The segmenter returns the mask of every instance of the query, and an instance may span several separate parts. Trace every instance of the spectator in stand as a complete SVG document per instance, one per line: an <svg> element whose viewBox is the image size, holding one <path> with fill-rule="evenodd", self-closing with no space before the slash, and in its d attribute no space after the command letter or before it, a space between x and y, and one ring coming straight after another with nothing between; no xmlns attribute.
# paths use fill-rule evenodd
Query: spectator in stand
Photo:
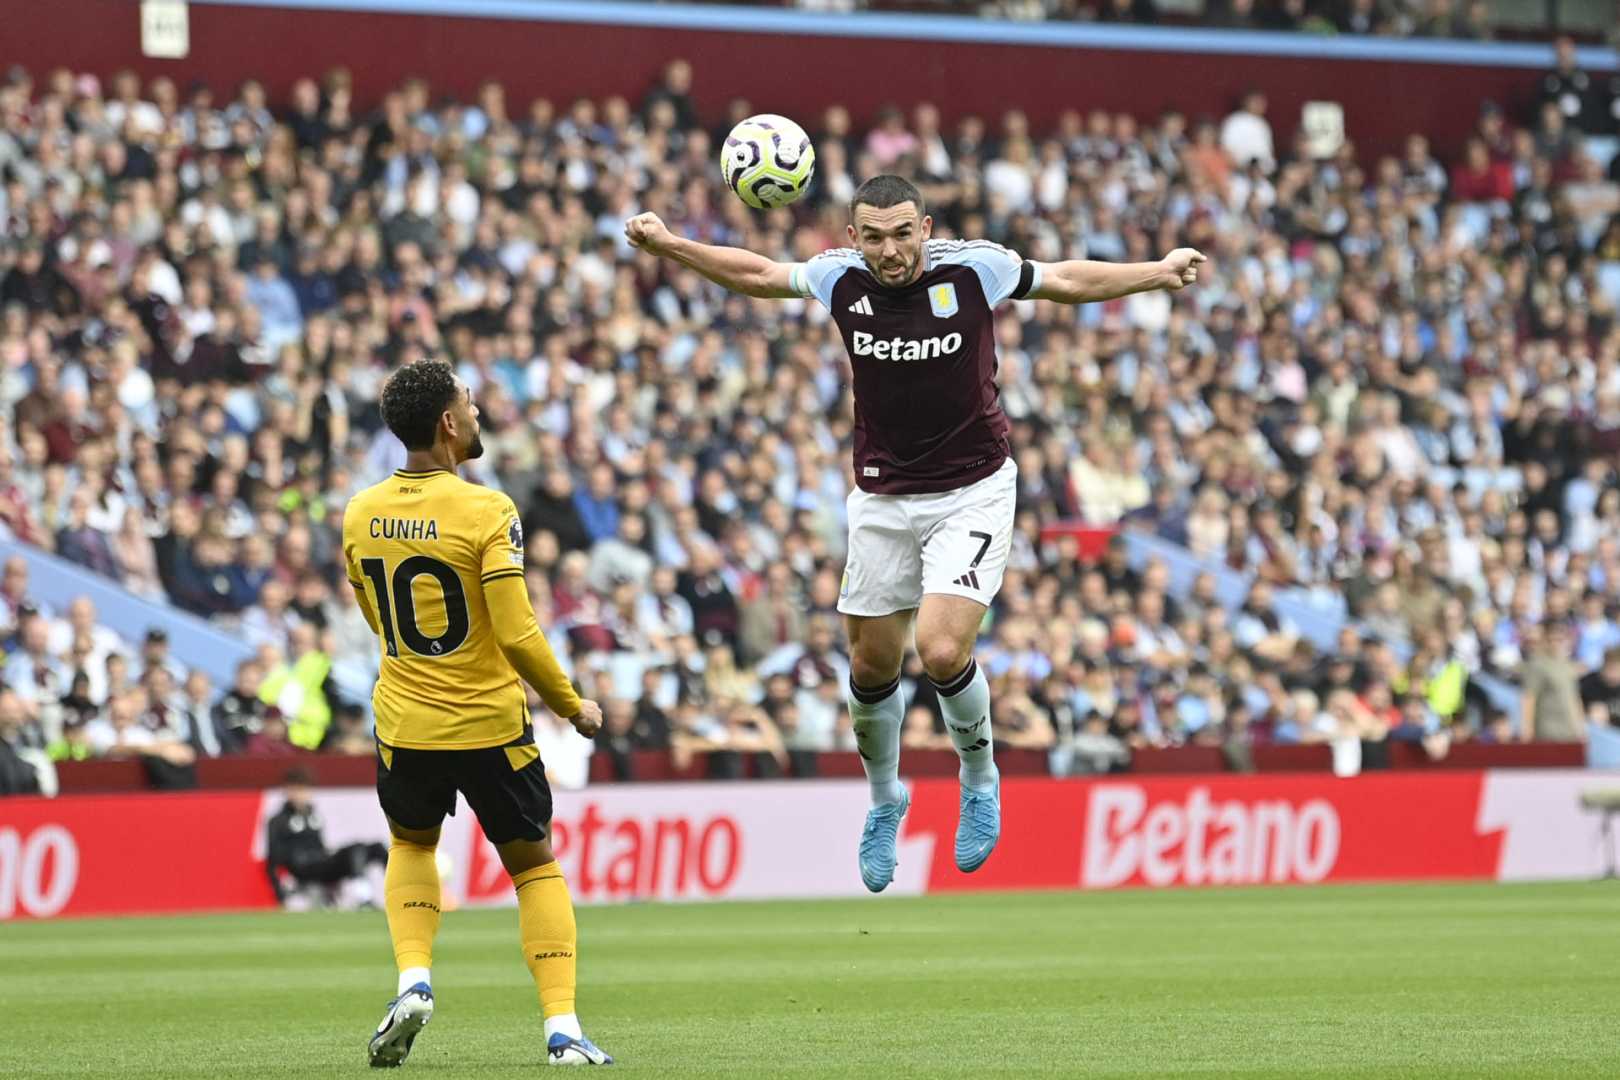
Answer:
<svg viewBox="0 0 1620 1080"><path fill-rule="evenodd" d="M1491 20L1492 16L1490 5L1484 0L1468 0L1462 9L1463 13L1460 21L1454 24L1454 33L1457 37L1482 41L1492 40L1497 34Z"/></svg>
<svg viewBox="0 0 1620 1080"><path fill-rule="evenodd" d="M333 722L320 749L324 752L354 756L372 756L375 752L375 739L362 707L356 704L342 703L334 709Z"/></svg>
<svg viewBox="0 0 1620 1080"><path fill-rule="evenodd" d="M1590 724L1615 728L1620 728L1620 647L1611 647L1604 654L1601 666L1582 677L1579 683L1579 692L1586 720Z"/></svg>
<svg viewBox="0 0 1620 1080"><path fill-rule="evenodd" d="M140 684L145 693L146 709L141 719L144 726L166 740L186 743L196 749L196 735L191 729L189 712L172 676L165 667L148 667L143 673Z"/></svg>
<svg viewBox="0 0 1620 1080"><path fill-rule="evenodd" d="M806 630L806 618L791 567L782 563L774 563L766 569L765 589L751 600L743 602L740 609L739 650L745 662L758 664L782 649L802 640Z"/></svg>
<svg viewBox="0 0 1620 1080"><path fill-rule="evenodd" d="M208 674L200 669L193 669L186 677L182 693L176 696L176 707L188 732L191 745L199 756L218 757L223 751L212 713L215 696Z"/></svg>
<svg viewBox="0 0 1620 1080"><path fill-rule="evenodd" d="M89 519L92 507L92 496L86 488L80 488L70 497L69 508L65 525L56 532L55 549L62 557L107 577L118 577L119 567L113 556L109 540L103 532L92 526Z"/></svg>
<svg viewBox="0 0 1620 1080"><path fill-rule="evenodd" d="M536 537L543 531L550 533L561 550L565 552L587 549L593 541L579 513L572 476L566 468L554 466L546 472L544 485L531 496L529 512L523 523L526 536Z"/></svg>
<svg viewBox="0 0 1620 1080"><path fill-rule="evenodd" d="M1524 740L1585 741L1586 733L1584 723L1587 711L1581 702L1579 686L1580 673L1571 659L1572 634L1566 623L1553 623L1544 628L1540 649L1533 649L1524 669L1523 695L1520 734Z"/></svg>
<svg viewBox="0 0 1620 1080"><path fill-rule="evenodd" d="M20 620L20 609L24 606L38 608L29 598L29 572L27 562L20 556L14 555L6 559L0 571L0 640L9 641L15 636Z"/></svg>
<svg viewBox="0 0 1620 1080"><path fill-rule="evenodd" d="M586 575L587 584L596 592L604 595L612 592L616 583L627 582L636 586L636 593L645 588L653 570L653 559L645 549L647 534L645 519L639 514L627 513L619 518L616 535L597 540L590 549L590 559Z"/></svg>
<svg viewBox="0 0 1620 1080"><path fill-rule="evenodd" d="M247 659L238 664L233 685L213 707L212 716L217 741L225 753L244 752L250 739L261 734L272 709L260 696L264 674L263 667L257 659Z"/></svg>
<svg viewBox="0 0 1620 1080"><path fill-rule="evenodd" d="M37 727L30 724L26 707L19 697L9 690L0 689L0 796L51 793L41 779L50 776L48 760L41 760L38 743L43 739Z"/></svg>
<svg viewBox="0 0 1620 1080"><path fill-rule="evenodd" d="M1579 66L1574 39L1562 35L1555 42L1555 67L1542 78L1538 99L1544 104L1552 106L1567 124L1579 130L1596 131L1597 113L1593 81L1590 75Z"/></svg>
<svg viewBox="0 0 1620 1080"><path fill-rule="evenodd" d="M573 502L588 539L593 544L612 537L618 532L619 516L616 478L612 465L606 462L599 462L590 470L588 487L582 491L576 490L573 495Z"/></svg>
<svg viewBox="0 0 1620 1080"><path fill-rule="evenodd" d="M1271 127L1266 118L1267 102L1265 95L1257 90L1251 90L1244 95L1240 107L1227 117L1221 127L1220 144L1232 164L1239 168L1245 168L1252 162L1258 162L1263 172L1270 173L1275 166L1275 154Z"/></svg>
<svg viewBox="0 0 1620 1080"><path fill-rule="evenodd" d="M635 734L636 704L627 698L610 698L603 702L604 716L603 728L596 740L598 752L605 754L610 762L615 780L626 781L637 779L633 755L637 748Z"/></svg>
<svg viewBox="0 0 1620 1080"><path fill-rule="evenodd" d="M239 752L248 756L267 757L291 757L300 755L304 749L290 742L288 725L279 710L272 708L263 719L260 729L245 739Z"/></svg>
<svg viewBox="0 0 1620 1080"><path fill-rule="evenodd" d="M1212 7L1211 26L1233 29L1258 29L1260 24L1255 8L1255 0L1224 0L1224 2Z"/></svg>
<svg viewBox="0 0 1620 1080"><path fill-rule="evenodd" d="M1108 22L1132 24L1151 24L1157 21L1157 9L1151 0L1106 0L1098 12L1097 18L1099 22Z"/></svg>
<svg viewBox="0 0 1620 1080"><path fill-rule="evenodd" d="M195 785L195 778L190 768L196 759L196 753L180 733L168 727L150 726L146 723L148 703L146 692L139 688L124 690L109 701L105 716L87 724L84 735L93 754L102 757L131 757L141 760L147 769L149 780L158 787L186 787Z"/></svg>
<svg viewBox="0 0 1620 1080"><path fill-rule="evenodd" d="M186 669L171 655L168 631L160 626L149 627L143 639L140 656L142 673L157 668L163 668L177 685L183 683L186 677Z"/></svg>
<svg viewBox="0 0 1620 1080"><path fill-rule="evenodd" d="M1049 714L1032 699L1028 691L1030 680L1027 675L1010 673L996 688L992 700L995 704L992 722L998 740L1008 748L1046 750L1053 746L1054 733Z"/></svg>
<svg viewBox="0 0 1620 1080"><path fill-rule="evenodd" d="M308 623L294 625L289 634L289 651L285 656L272 646L266 646L267 662L260 694L262 700L275 706L287 724L288 739L296 746L312 750L320 746L331 723L332 712L327 683L332 665L330 656L320 648L318 632Z"/></svg>
<svg viewBox="0 0 1620 1080"><path fill-rule="evenodd" d="M1451 175L1451 191L1453 198L1466 203L1506 202L1513 197L1514 191L1511 171L1505 162L1493 160L1485 140L1475 137L1468 141L1462 162L1455 166Z"/></svg>
<svg viewBox="0 0 1620 1080"><path fill-rule="evenodd" d="M31 608L25 607L19 611L20 621L17 648L11 655L0 678L32 710L55 703L69 690L69 674L63 663L49 650L50 627L43 615Z"/></svg>
<svg viewBox="0 0 1620 1080"><path fill-rule="evenodd" d="M690 96L693 79L692 67L688 61L677 59L666 64L660 84L648 93L642 104L642 115L645 120L652 122L658 106L667 106L670 113L669 126L680 132L687 132L699 126L697 112Z"/></svg>
<svg viewBox="0 0 1620 1080"><path fill-rule="evenodd" d="M870 155L876 171L890 171L900 159L909 157L917 151L918 137L906 129L903 112L893 104L884 106L879 112L876 123L866 140L866 151Z"/></svg>

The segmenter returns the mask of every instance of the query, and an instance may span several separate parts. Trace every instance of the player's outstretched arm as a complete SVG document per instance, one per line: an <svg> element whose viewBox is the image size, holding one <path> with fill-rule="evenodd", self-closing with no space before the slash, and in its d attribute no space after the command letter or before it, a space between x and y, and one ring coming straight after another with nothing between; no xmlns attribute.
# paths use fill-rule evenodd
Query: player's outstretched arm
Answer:
<svg viewBox="0 0 1620 1080"><path fill-rule="evenodd" d="M523 577L519 574L511 574L484 582L484 594L499 647L522 679L534 687L547 707L557 715L568 721L585 737L593 737L601 726L601 711L595 702L581 699L560 666L536 620Z"/></svg>
<svg viewBox="0 0 1620 1080"><path fill-rule="evenodd" d="M630 218L625 225L626 237L633 246L658 256L671 259L689 267L710 280L734 292L757 298L792 298L801 295L791 285L791 265L777 262L743 249L704 244L673 234L656 214L648 212Z"/></svg>
<svg viewBox="0 0 1620 1080"><path fill-rule="evenodd" d="M1104 301L1140 292L1159 290L1177 291L1197 282L1199 268L1208 258L1192 248L1179 248L1157 262L1122 264L1083 260L1074 260L1039 265L1040 279L1038 287L1030 292L1030 297L1070 304Z"/></svg>

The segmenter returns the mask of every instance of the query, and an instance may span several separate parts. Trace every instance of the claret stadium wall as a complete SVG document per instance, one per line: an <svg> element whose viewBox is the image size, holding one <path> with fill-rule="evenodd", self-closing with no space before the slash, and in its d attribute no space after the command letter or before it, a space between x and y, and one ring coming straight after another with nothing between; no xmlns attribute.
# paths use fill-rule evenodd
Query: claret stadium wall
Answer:
<svg viewBox="0 0 1620 1080"><path fill-rule="evenodd" d="M1064 110L1099 108L1148 118L1173 107L1191 116L1222 115L1251 87L1267 92L1279 137L1287 139L1305 101L1328 100L1344 105L1347 125L1363 154L1396 153L1411 130L1427 131L1439 152L1457 150L1486 98L1513 109L1533 101L1539 72L1552 66L1551 45L1420 40L1326 39L1307 34L990 22L957 16L829 14L753 8L560 0L190 0L189 53L182 61L145 58L141 53L138 5L127 0L34 4L5 0L6 30L0 51L8 61L37 57L81 69L108 72L121 67L230 87L251 74L280 98L294 79L338 65L350 69L361 107L407 76L427 77L436 91L469 97L483 78L500 79L515 102L542 95L560 102L622 94L637 100L663 62L682 56L695 66L694 100L707 117L722 115L738 84L715 74L743 65L759 74L746 94L759 109L812 116L837 100L862 124L887 103L935 102L948 124L965 113L994 117L1016 107L1042 127ZM1582 49L1581 64L1589 71L1612 70L1617 62L1611 49Z"/></svg>

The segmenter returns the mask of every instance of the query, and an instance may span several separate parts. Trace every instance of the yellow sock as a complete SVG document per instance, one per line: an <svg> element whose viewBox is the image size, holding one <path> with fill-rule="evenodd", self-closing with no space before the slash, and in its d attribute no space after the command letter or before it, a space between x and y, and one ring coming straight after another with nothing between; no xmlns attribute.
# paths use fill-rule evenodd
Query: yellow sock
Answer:
<svg viewBox="0 0 1620 1080"><path fill-rule="evenodd" d="M575 1010L576 966L576 924L569 890L558 863L553 861L512 876L518 900L521 936L525 960L536 983L544 1018L573 1014Z"/></svg>
<svg viewBox="0 0 1620 1080"><path fill-rule="evenodd" d="M431 967L432 944L441 919L441 892L435 849L396 838L391 841L385 877L385 906L389 929L399 970Z"/></svg>

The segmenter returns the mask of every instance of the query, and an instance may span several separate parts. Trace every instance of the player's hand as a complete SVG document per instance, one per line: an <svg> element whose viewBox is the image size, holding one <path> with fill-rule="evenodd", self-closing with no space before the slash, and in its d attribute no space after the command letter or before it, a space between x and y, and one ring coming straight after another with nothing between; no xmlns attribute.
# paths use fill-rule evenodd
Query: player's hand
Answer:
<svg viewBox="0 0 1620 1080"><path fill-rule="evenodd" d="M1206 256L1193 248L1179 248L1169 253L1161 261L1168 278L1166 288L1175 292L1198 281L1199 266L1208 261Z"/></svg>
<svg viewBox="0 0 1620 1080"><path fill-rule="evenodd" d="M656 213L645 212L627 220L625 226L626 237L633 246L655 255L663 255L671 248L674 236Z"/></svg>
<svg viewBox="0 0 1620 1080"><path fill-rule="evenodd" d="M579 734L587 738L593 738L601 728L603 720L602 710L596 701L586 699L581 701L581 708L574 716L567 718Z"/></svg>

